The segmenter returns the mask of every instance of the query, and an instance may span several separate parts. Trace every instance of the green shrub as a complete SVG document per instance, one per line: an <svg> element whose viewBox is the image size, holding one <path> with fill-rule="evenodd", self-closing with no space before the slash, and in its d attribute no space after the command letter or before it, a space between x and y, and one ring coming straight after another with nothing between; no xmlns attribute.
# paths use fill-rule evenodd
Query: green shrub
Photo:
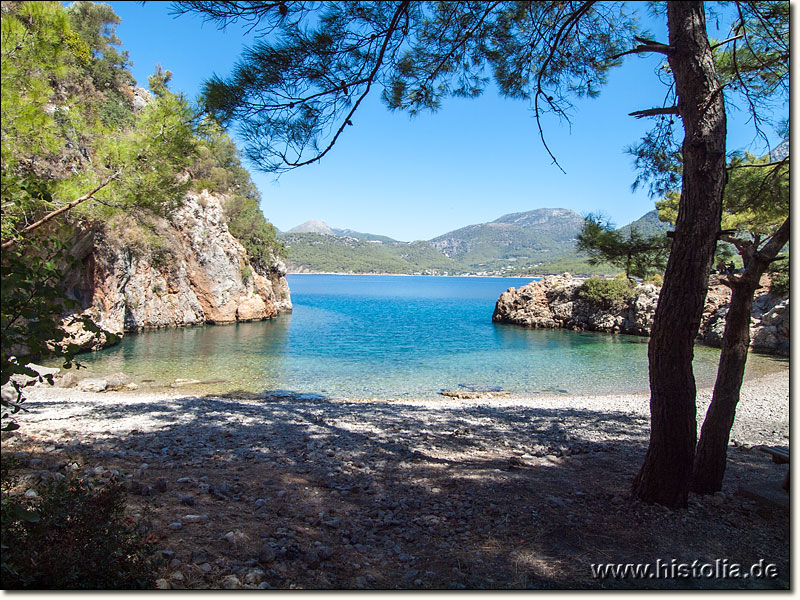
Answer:
<svg viewBox="0 0 800 600"><path fill-rule="evenodd" d="M243 283L247 283L251 277L252 275L252 271L250 267L246 265L242 265L241 268L241 275Z"/></svg>
<svg viewBox="0 0 800 600"><path fill-rule="evenodd" d="M271 267L274 257L285 255L285 250L277 239L275 228L272 224L267 222L258 204L255 200L239 195L235 195L226 200L224 207L224 211L230 233L239 240L246 251L250 262L258 273L265 275Z"/></svg>
<svg viewBox="0 0 800 600"><path fill-rule="evenodd" d="M664 279L662 274L656 273L644 279L643 283L656 285L658 287L662 287Z"/></svg>
<svg viewBox="0 0 800 600"><path fill-rule="evenodd" d="M604 309L619 308L625 304L632 294L632 285L624 278L607 279L596 277L591 277L583 283L578 292L579 297Z"/></svg>
<svg viewBox="0 0 800 600"><path fill-rule="evenodd" d="M126 495L121 483L111 482L103 488L94 488L86 481L71 478L49 483L38 488L38 497L17 500L4 490L2 502L2 584L4 589L145 589L154 587L156 570L159 566L152 540L146 538L149 525L124 515Z"/></svg>
<svg viewBox="0 0 800 600"><path fill-rule="evenodd" d="M772 263L768 270L772 280L770 287L770 292L780 295L789 293L789 261L788 258L785 260L780 260Z"/></svg>

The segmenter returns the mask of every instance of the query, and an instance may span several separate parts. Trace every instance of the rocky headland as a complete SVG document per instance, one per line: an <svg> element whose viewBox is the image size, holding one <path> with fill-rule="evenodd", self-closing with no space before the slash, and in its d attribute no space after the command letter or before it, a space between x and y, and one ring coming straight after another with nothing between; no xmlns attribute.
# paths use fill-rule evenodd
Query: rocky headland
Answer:
<svg viewBox="0 0 800 600"><path fill-rule="evenodd" d="M660 288L652 284L641 284L635 287L627 301L604 307L579 295L583 282L567 273L558 276L548 276L519 288L510 288L498 298L493 317L494 321L534 328L559 328L649 336L658 299ZM769 293L767 284L758 291L754 301L751 323L751 348L758 351L789 355L789 297ZM718 277L712 277L698 337L700 343L720 347L731 294L729 288L719 283Z"/></svg>
<svg viewBox="0 0 800 600"><path fill-rule="evenodd" d="M87 316L101 329L101 333L92 333L78 323L68 326L72 341L88 351L116 343L124 334L149 329L272 319L280 312L291 311L292 306L285 265L276 256L268 269L256 270L241 243L229 232L224 215L225 196L204 191L188 193L182 206L171 217L155 220L153 233L159 241L156 250L142 251L140 240L128 239L124 226L120 234L107 227L95 228L79 234L72 248L72 254L82 262L82 269L69 277L67 294L82 303L82 315Z"/></svg>

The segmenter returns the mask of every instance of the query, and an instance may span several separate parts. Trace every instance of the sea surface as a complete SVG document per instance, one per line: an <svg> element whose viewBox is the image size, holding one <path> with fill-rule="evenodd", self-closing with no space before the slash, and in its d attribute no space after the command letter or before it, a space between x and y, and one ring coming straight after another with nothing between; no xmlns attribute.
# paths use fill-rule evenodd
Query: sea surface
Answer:
<svg viewBox="0 0 800 600"><path fill-rule="evenodd" d="M495 301L504 290L528 284L531 279L460 277L289 275L294 311L271 321L162 330L126 336L118 346L78 357L87 368L81 377L126 372L142 389L161 388L181 379L201 381L186 387L187 393L260 392L277 390L334 397L367 398L437 398L442 390L504 390L514 395L644 393L648 390L647 337L554 330L533 330L491 322ZM713 385L720 350L699 346L695 350L694 370L699 387ZM751 374L785 368L786 360L751 354L747 366Z"/></svg>

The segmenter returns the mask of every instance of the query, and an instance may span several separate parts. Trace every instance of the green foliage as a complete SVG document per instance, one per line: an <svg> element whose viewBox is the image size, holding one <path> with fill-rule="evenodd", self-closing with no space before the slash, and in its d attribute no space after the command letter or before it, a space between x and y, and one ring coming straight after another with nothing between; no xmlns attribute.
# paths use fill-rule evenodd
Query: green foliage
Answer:
<svg viewBox="0 0 800 600"><path fill-rule="evenodd" d="M772 280L770 288L770 292L780 295L789 294L790 286L789 278L790 274L789 257L787 255L781 259L776 261L771 264L768 271Z"/></svg>
<svg viewBox="0 0 800 600"><path fill-rule="evenodd" d="M159 63L156 67L156 71L152 75L148 77L148 88L158 97L163 97L169 93L168 85L172 77L172 72L168 70L164 70L162 66Z"/></svg>
<svg viewBox="0 0 800 600"><path fill-rule="evenodd" d="M623 307L631 297L633 288L630 282L623 278L607 279L596 277L592 277L584 281L578 291L578 296L583 299L598 306L603 309L614 309Z"/></svg>
<svg viewBox="0 0 800 600"><path fill-rule="evenodd" d="M657 285L655 286L659 287L663 286L664 278L662 274L656 273L644 279L643 283Z"/></svg>
<svg viewBox="0 0 800 600"><path fill-rule="evenodd" d="M37 499L16 499L4 488L2 500L2 580L4 589L147 589L153 587L159 561L156 557L154 544L146 536L150 524L124 516L126 497L122 484L113 481L101 488L95 488L88 482L70 477L39 486Z"/></svg>
<svg viewBox="0 0 800 600"><path fill-rule="evenodd" d="M119 52L116 47L122 44L115 31L116 27L121 21L109 4L78 1L69 5L66 10L71 28L89 50L88 72L97 90L117 90L134 82L126 68L131 65L127 52Z"/></svg>
<svg viewBox="0 0 800 600"><path fill-rule="evenodd" d="M194 159L195 140L192 128L193 115L186 100L165 90L138 112L133 111L127 55L114 48L120 43L113 30L119 20L108 5L77 2L66 9L56 2L16 2L2 11L2 169L3 185L2 240L16 237L24 226L97 189L90 201L73 208L68 218L103 222L118 211L168 214L182 199L189 184L179 176ZM48 194L28 194L23 204L15 182L40 179Z"/></svg>
<svg viewBox="0 0 800 600"><path fill-rule="evenodd" d="M240 152L229 135L211 120L207 119L200 124L198 131L198 141L196 151L196 157L190 168L193 180L193 188L199 191L203 189L224 194L235 194L253 201L258 205L262 199L260 193L252 181L249 173L242 165Z"/></svg>
<svg viewBox="0 0 800 600"><path fill-rule="evenodd" d="M283 246L277 241L276 232L274 226L267 222L256 201L243 196L235 195L225 201L224 210L230 233L240 241L246 250L250 261L256 271L264 275L269 271L275 256L282 256L284 252Z"/></svg>
<svg viewBox="0 0 800 600"><path fill-rule="evenodd" d="M629 228L627 232L616 230L605 218L591 214L586 217L584 226L578 237L577 249L588 254L590 264L598 264L608 262L624 270L628 278L644 278L665 268L669 245L669 239L663 234L645 236L634 227Z"/></svg>
<svg viewBox="0 0 800 600"><path fill-rule="evenodd" d="M53 94L51 82L63 78L68 72L73 49L78 41L70 33L67 15L57 2L23 2L13 10L7 10L4 4L0 19L0 63L2 119L0 120L2 169L4 177L14 169L34 170L43 157L50 157L59 147L58 127L48 106ZM67 37L71 43L64 43Z"/></svg>
<svg viewBox="0 0 800 600"><path fill-rule="evenodd" d="M790 200L789 189L789 161L788 157L776 163L772 161L769 154L759 158L749 154L732 158L729 167L728 181L724 194L721 229L733 231L735 236L745 242L754 242L757 246L765 239L773 235L788 216ZM674 223L677 217L680 194L670 193L656 203L660 219L667 222ZM735 255L736 250L732 245L724 241L719 241L717 248L715 263L734 261L738 268L742 263L742 259Z"/></svg>
<svg viewBox="0 0 800 600"><path fill-rule="evenodd" d="M377 89L389 107L414 113L438 109L447 96L474 97L480 95L492 76L505 96L529 100L538 115L548 111L564 118L573 107L569 97L595 97L609 70L620 62L613 56L632 44L637 28L636 20L608 3L597 3L589 10L574 10L554 2L473 4L465 2L405 2L260 3L244 10L235 3L203 3L186 1L176 3L179 10L200 12L221 26L240 17L251 22L255 31L275 32L258 40L243 56L228 79L213 76L204 86L203 103L221 122L238 121L247 144L246 155L263 170L278 171L312 163L323 155L352 121L350 116L370 90ZM566 32L554 44L555 30ZM580 27L574 27L575 12L579 13Z"/></svg>
<svg viewBox="0 0 800 600"><path fill-rule="evenodd" d="M0 386L10 382L16 393L16 398L12 400L2 399L2 430L18 429L14 415L22 409L21 389L13 375L19 375L44 379L26 365L31 361L54 353L63 356L65 369L71 367L74 354L79 350L76 346L62 343L65 337L61 317L62 311L79 307L78 303L65 297L63 291L64 274L69 267L76 267L66 251L64 243L55 238L44 239L34 238L27 243L4 250L0 270L2 274L0 320ZM80 319L91 331L98 331L88 320Z"/></svg>
<svg viewBox="0 0 800 600"><path fill-rule="evenodd" d="M777 230L789 214L789 162L788 158L778 165L771 165L770 155L759 158L749 154L731 159L729 177L725 192L722 228L748 232L752 235L769 236Z"/></svg>
<svg viewBox="0 0 800 600"><path fill-rule="evenodd" d="M751 113L757 116L757 125L763 123L769 111L773 110L779 115L788 109L790 61L790 3L781 1L758 0L737 3L740 20L735 33L746 33L745 40L732 46L727 44L719 48L715 54L716 69L721 83L729 93L741 93L747 100L745 104Z"/></svg>

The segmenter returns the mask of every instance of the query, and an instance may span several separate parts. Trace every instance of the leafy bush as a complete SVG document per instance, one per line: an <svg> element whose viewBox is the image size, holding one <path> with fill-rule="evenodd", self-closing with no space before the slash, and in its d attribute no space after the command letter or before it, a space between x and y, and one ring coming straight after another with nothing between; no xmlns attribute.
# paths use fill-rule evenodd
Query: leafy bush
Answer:
<svg viewBox="0 0 800 600"><path fill-rule="evenodd" d="M149 526L124 515L126 496L121 484L114 482L103 488L95 489L87 482L74 478L51 482L38 490L39 497L18 501L4 490L2 501L2 583L4 589L145 589L153 587L159 560L156 556L152 539L145 537Z"/></svg>
<svg viewBox="0 0 800 600"><path fill-rule="evenodd" d="M0 422L2 431L18 429L14 415L21 410L22 396L14 374L44 379L25 364L51 354L64 356L64 368L71 368L74 355L80 348L66 341L61 316L63 311L81 307L76 301L66 298L63 292L64 271L68 268L76 269L80 265L66 252L64 243L55 238L33 239L4 249L0 273L2 277L0 292L0 382L4 386L10 382L16 399L10 399L4 395L1 402ZM89 330L98 331L88 319L77 316Z"/></svg>
<svg viewBox="0 0 800 600"><path fill-rule="evenodd" d="M265 275L270 268L275 255L284 255L285 251L282 245L278 242L274 226L267 222L256 200L239 195L234 195L225 202L224 211L230 233L239 240L247 252L249 260L258 273Z"/></svg>
<svg viewBox="0 0 800 600"><path fill-rule="evenodd" d="M785 260L780 260L772 263L768 270L772 280L770 288L770 292L781 295L789 293L790 284L789 283L789 261L788 258Z"/></svg>
<svg viewBox="0 0 800 600"><path fill-rule="evenodd" d="M588 279L583 283L578 292L579 297L604 309L618 308L625 304L632 294L632 286L628 281L622 278L608 279L593 277Z"/></svg>
<svg viewBox="0 0 800 600"><path fill-rule="evenodd" d="M647 284L651 284L655 285L659 287L663 286L663 282L664 280L663 275L659 273L656 273L644 279L643 283Z"/></svg>
<svg viewBox="0 0 800 600"><path fill-rule="evenodd" d="M234 142L226 132L213 122L209 120L203 120L197 132L198 140L196 148L197 155L189 169L193 180L192 185L196 191L207 190L223 194L234 193L254 201L257 206L261 199L258 189L252 181L249 173L241 163L241 155Z"/></svg>

